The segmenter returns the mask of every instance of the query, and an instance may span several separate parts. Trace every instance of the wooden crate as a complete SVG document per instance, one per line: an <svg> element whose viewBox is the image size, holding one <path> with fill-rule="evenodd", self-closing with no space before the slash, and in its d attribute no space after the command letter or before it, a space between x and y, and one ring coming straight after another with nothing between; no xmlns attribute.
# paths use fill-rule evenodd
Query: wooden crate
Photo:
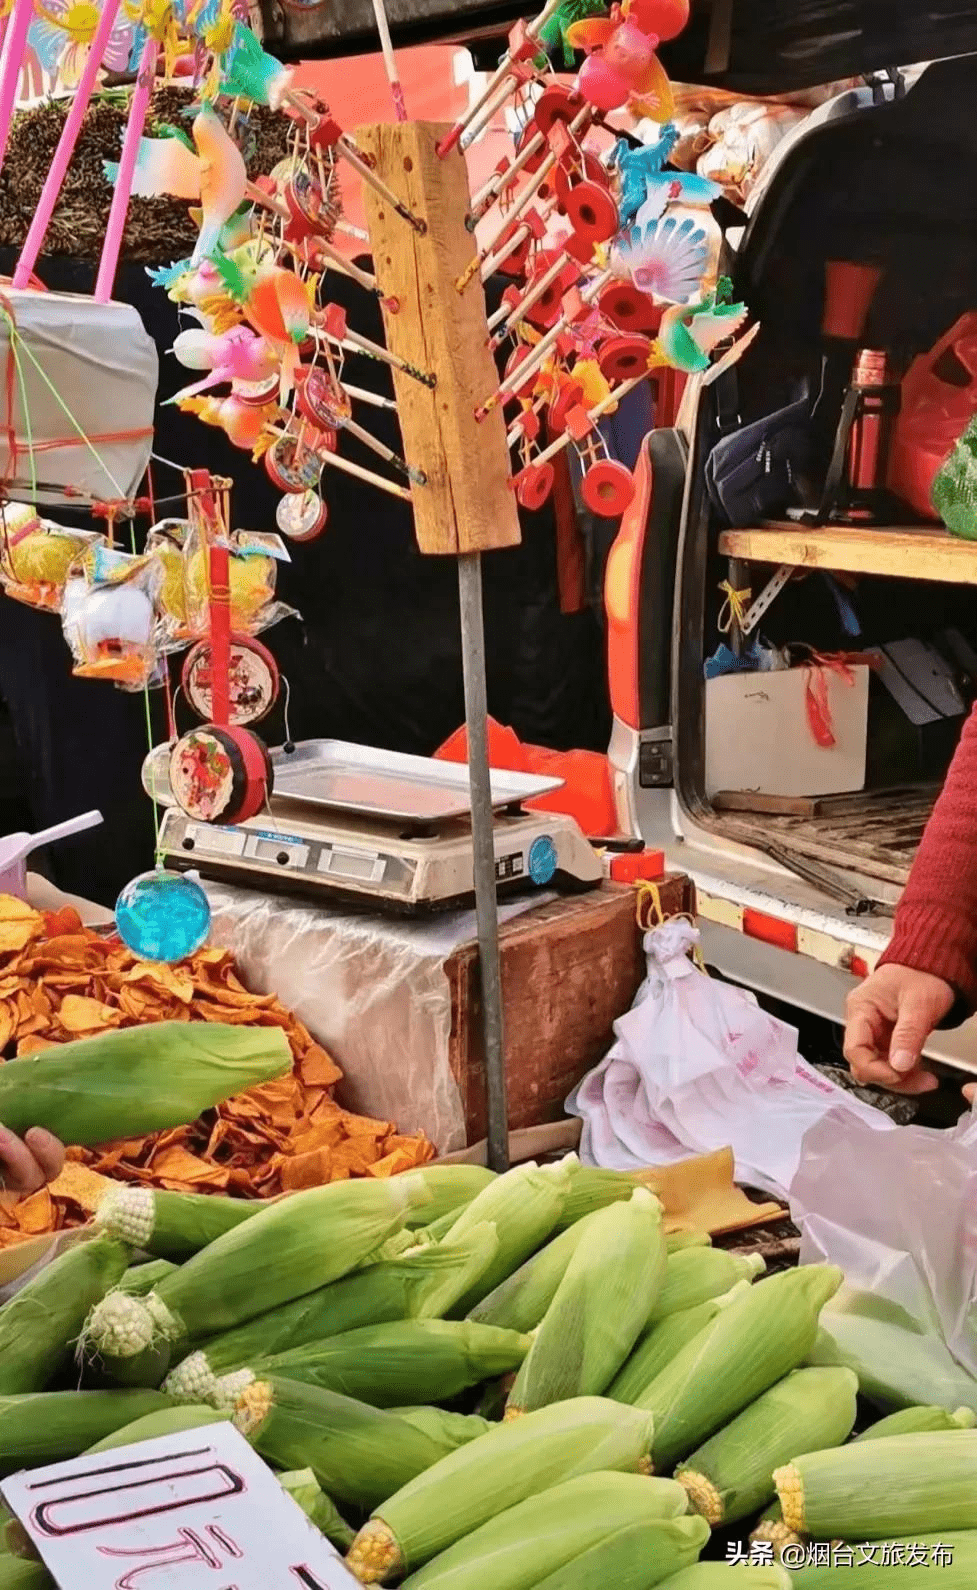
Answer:
<svg viewBox="0 0 977 1590"><path fill-rule="evenodd" d="M629 1008L646 971L632 888L607 883L596 891L547 904L500 927L500 939L510 1131L560 1119L566 1096L586 1072L604 1056L613 1038L613 1022ZM450 1063L462 1097L469 1145L486 1137L485 1075L476 945L468 944L445 963L453 1000ZM659 886L663 909L669 915L694 911L692 882L682 875L668 875Z"/></svg>

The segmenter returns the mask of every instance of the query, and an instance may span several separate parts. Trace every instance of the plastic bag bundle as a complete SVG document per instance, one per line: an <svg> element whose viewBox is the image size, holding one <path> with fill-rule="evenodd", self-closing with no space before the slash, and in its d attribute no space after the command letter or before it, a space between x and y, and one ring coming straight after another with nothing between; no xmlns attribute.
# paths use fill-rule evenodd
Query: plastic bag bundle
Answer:
<svg viewBox="0 0 977 1590"><path fill-rule="evenodd" d="M29 606L48 611L58 611L71 566L86 549L104 540L94 532L69 529L39 517L32 505L7 503L0 514L0 585L8 596Z"/></svg>
<svg viewBox="0 0 977 1590"><path fill-rule="evenodd" d="M127 690L139 690L160 681L162 668L156 605L161 577L159 564L149 555L136 556L100 544L87 549L72 567L61 601L63 633L73 657L75 675L112 682Z"/></svg>
<svg viewBox="0 0 977 1590"><path fill-rule="evenodd" d="M279 536L237 531L230 536L229 574L230 627L233 634L254 636L292 613L293 609L275 599L276 581L276 560L289 557ZM184 639L200 637L208 632L211 587L208 548L201 532L196 527L189 527L183 547Z"/></svg>

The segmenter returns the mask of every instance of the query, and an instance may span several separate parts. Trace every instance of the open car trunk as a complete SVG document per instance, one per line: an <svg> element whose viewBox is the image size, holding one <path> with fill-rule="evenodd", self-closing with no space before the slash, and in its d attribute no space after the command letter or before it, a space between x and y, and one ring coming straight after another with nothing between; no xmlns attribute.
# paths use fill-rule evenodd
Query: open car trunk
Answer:
<svg viewBox="0 0 977 1590"><path fill-rule="evenodd" d="M744 237L736 268L736 287L763 328L739 368L737 398L744 425L772 413L794 399L804 378L817 393L823 346L821 325L826 260L870 261L883 269L863 341L866 347L887 349L900 375L914 356L931 348L965 311L977 309L977 189L959 179L977 156L977 129L970 110L977 88L977 57L932 65L903 99L815 131L797 143L769 184ZM676 734L677 787L684 809L700 826L761 851L837 898L891 910L902 890L963 721L962 716L919 738L912 761L886 735L893 715L882 708L881 682L870 676L867 776L864 791L789 801L705 795L706 693L702 665L721 639L719 586L735 572L719 548L720 531L703 489L703 463L715 434L716 408L708 396L699 409L697 450L680 577ZM950 630L977 651L977 548L973 553L973 583L946 584L917 577L913 561L893 562L894 578L879 572L880 528L873 574L841 585L841 593L855 609L861 633L852 639L824 567L791 580L761 619L758 632L775 647L800 643L821 654L859 651L909 639L942 646ZM756 596L777 567L775 562L734 566ZM956 680L965 703L972 699L975 682L962 667ZM833 433L837 410L824 421Z"/></svg>

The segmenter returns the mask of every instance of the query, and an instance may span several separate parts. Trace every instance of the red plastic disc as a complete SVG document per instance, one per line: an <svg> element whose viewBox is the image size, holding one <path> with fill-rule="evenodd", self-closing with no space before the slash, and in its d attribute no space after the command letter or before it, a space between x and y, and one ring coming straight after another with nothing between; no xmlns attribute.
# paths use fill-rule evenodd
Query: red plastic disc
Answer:
<svg viewBox="0 0 977 1590"><path fill-rule="evenodd" d="M291 540L302 543L317 539L325 530L328 519L328 512L324 502L317 492L311 490L300 494L290 492L281 498L276 509L276 522L280 531Z"/></svg>
<svg viewBox="0 0 977 1590"><path fill-rule="evenodd" d="M556 435L562 434L566 428L567 413L582 402L584 389L569 376L561 382L557 393L549 407L547 416L550 429Z"/></svg>
<svg viewBox="0 0 977 1590"><path fill-rule="evenodd" d="M617 206L607 189L589 181L582 181L575 184L568 192L565 204L565 213L578 236L594 243L605 242L614 237L619 229L619 219Z"/></svg>
<svg viewBox="0 0 977 1590"><path fill-rule="evenodd" d="M608 459L601 459L588 470L581 483L581 493L585 506L599 517L616 518L622 515L634 497L635 485L632 473L622 463Z"/></svg>
<svg viewBox="0 0 977 1590"><path fill-rule="evenodd" d="M568 165L558 164L554 170L553 187L556 197L558 209L565 214L567 199L572 189L582 181L590 182L609 190L609 178L606 169L600 160L590 152L584 152L582 163L571 156Z"/></svg>
<svg viewBox="0 0 977 1590"><path fill-rule="evenodd" d="M273 788L273 770L268 750L259 738L244 727L223 728L208 724L181 737L174 746L170 758L170 781L175 801L188 816L202 822L229 824L245 821L263 809Z"/></svg>
<svg viewBox="0 0 977 1590"><path fill-rule="evenodd" d="M248 636L235 635L230 638L229 662L230 723L236 727L259 721L271 710L279 693L280 679L278 667L272 654L262 643ZM191 647L184 661L181 676L182 687L191 706L203 720L208 721L213 711L211 675L212 650L210 641L204 638Z"/></svg>
<svg viewBox="0 0 977 1590"><path fill-rule="evenodd" d="M530 125L535 132L541 132L545 137L556 122L560 121L569 126L576 118L584 107L585 101L581 95L559 84L551 84L543 93L535 105L533 119Z"/></svg>
<svg viewBox="0 0 977 1590"><path fill-rule="evenodd" d="M529 175L535 174L549 153L547 146L544 142L540 147L523 165L522 171ZM517 157L521 154L525 147L540 130L533 123L529 123L515 139L514 152ZM506 168L510 162L505 162Z"/></svg>
<svg viewBox="0 0 977 1590"><path fill-rule="evenodd" d="M601 372L609 382L626 381L648 372L651 345L650 339L639 335L619 335L608 338L601 346L598 353L598 362Z"/></svg>
<svg viewBox="0 0 977 1590"><path fill-rule="evenodd" d="M512 277L521 277L524 273L534 242L532 234L527 232L517 248L512 252L499 264L498 269L501 274ZM507 239L504 234L498 246L503 246ZM513 231L521 222L521 218L513 224Z"/></svg>
<svg viewBox="0 0 977 1590"><path fill-rule="evenodd" d="M545 462L541 464L529 464L516 476L513 483L519 505L530 511L537 511L542 508L552 491L556 473L551 463Z"/></svg>
<svg viewBox="0 0 977 1590"><path fill-rule="evenodd" d="M656 307L649 297L628 283L623 281L610 283L599 296L599 307L601 315L623 331L656 334L662 318L663 310Z"/></svg>

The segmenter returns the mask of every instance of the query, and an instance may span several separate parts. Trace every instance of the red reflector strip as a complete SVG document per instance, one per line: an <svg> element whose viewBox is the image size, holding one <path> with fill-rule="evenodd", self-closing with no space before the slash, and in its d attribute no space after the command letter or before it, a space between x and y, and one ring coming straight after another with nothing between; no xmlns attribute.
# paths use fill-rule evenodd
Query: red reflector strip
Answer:
<svg viewBox="0 0 977 1590"><path fill-rule="evenodd" d="M657 881L665 876L665 859L664 852L660 850L646 850L639 853L627 853L614 856L610 862L610 877L615 881L623 883L631 883L639 881Z"/></svg>
<svg viewBox="0 0 977 1590"><path fill-rule="evenodd" d="M743 913L743 932L747 936L776 947L795 953L798 949L797 930L796 925L786 920L774 917L747 907Z"/></svg>

